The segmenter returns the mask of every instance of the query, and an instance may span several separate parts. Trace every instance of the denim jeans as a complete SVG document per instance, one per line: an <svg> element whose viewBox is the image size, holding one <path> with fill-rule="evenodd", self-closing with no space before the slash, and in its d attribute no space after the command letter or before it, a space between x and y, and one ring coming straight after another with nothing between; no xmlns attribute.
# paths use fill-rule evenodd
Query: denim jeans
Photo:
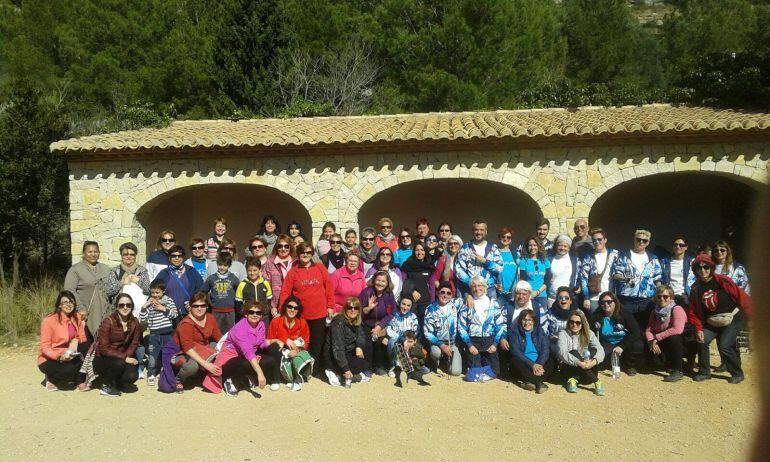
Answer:
<svg viewBox="0 0 770 462"><path fill-rule="evenodd" d="M141 342L137 347L135 351L135 355L134 355L138 362L136 367L138 376L141 376L145 368L145 359L147 350Z"/></svg>
<svg viewBox="0 0 770 462"><path fill-rule="evenodd" d="M744 323L744 317L742 311L735 315L731 324L723 327L714 327L704 323L703 328L704 342L698 346L700 347L698 358L699 374L710 375L710 357L709 344L716 338L719 353L723 360L728 372L733 376L743 376L739 351L735 347L737 338L743 327Z"/></svg>
<svg viewBox="0 0 770 462"><path fill-rule="evenodd" d="M148 338L149 342L147 349L147 364L148 376L155 376L158 372L158 367L160 364L160 355L162 346L171 339L172 335L171 333L167 334L150 334Z"/></svg>
<svg viewBox="0 0 770 462"><path fill-rule="evenodd" d="M451 345L452 357L450 362L448 362L448 368L447 373L453 376L459 376L462 371L462 359L460 351L456 344ZM439 346L435 345L431 345L430 350L430 355L432 359L436 364L438 369L443 354Z"/></svg>

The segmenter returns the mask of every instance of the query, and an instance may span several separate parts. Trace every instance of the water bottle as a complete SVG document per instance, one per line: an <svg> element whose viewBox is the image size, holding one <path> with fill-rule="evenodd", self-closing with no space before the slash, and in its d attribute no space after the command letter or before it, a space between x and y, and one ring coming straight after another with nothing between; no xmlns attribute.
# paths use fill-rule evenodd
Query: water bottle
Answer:
<svg viewBox="0 0 770 462"><path fill-rule="evenodd" d="M344 387L347 388L351 388L352 382L352 380L348 378L346 378L344 383Z"/></svg>
<svg viewBox="0 0 770 462"><path fill-rule="evenodd" d="M611 359L612 375L614 379L619 379L620 377L620 357L618 353L614 352L613 351Z"/></svg>

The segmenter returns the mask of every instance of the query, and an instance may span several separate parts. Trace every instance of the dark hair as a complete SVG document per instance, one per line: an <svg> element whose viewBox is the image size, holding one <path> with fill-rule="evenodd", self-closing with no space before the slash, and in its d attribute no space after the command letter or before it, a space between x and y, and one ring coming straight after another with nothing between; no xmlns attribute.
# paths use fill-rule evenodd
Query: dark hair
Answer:
<svg viewBox="0 0 770 462"><path fill-rule="evenodd" d="M535 223L535 227L537 228L543 225L547 225L549 228L550 230L550 222L547 218L543 217L544 218L539 218Z"/></svg>
<svg viewBox="0 0 770 462"><path fill-rule="evenodd" d="M400 307L400 302L404 300L409 300L414 306L414 299L412 295L410 294L405 294L400 297L399 305Z"/></svg>
<svg viewBox="0 0 770 462"><path fill-rule="evenodd" d="M181 253L183 258L186 254L184 247L178 244L174 244L169 250L168 253L169 255L173 253Z"/></svg>
<svg viewBox="0 0 770 462"><path fill-rule="evenodd" d="M150 289L157 289L165 292L166 288L166 284L164 283L166 282L161 279L154 279L151 283L150 285Z"/></svg>
<svg viewBox="0 0 770 462"><path fill-rule="evenodd" d="M249 240L249 250L250 252L251 248L255 241L259 241L261 243L267 248L268 244L267 241L264 236L258 235L259 236L255 236Z"/></svg>
<svg viewBox="0 0 770 462"><path fill-rule="evenodd" d="M415 227L417 228L418 227L421 225L425 225L429 226L429 222L427 218L423 217L420 217L416 219Z"/></svg>
<svg viewBox="0 0 770 462"><path fill-rule="evenodd" d="M225 265L229 267L232 265L233 260L232 255L228 252L219 252L217 256L217 265Z"/></svg>
<svg viewBox="0 0 770 462"><path fill-rule="evenodd" d="M190 241L189 246L191 249L192 251L192 247L197 244L204 244L204 251L205 249L205 242L203 238L197 237L193 237Z"/></svg>
<svg viewBox="0 0 770 462"><path fill-rule="evenodd" d="M452 230L452 226L450 223L446 222L441 222L438 227L439 231L441 228L441 227L445 226L449 227L450 231L451 234Z"/></svg>
<svg viewBox="0 0 770 462"><path fill-rule="evenodd" d="M250 256L246 258L245 263L245 267L247 268L253 266L254 266L260 269L262 268L262 264L260 258L255 256Z"/></svg>
<svg viewBox="0 0 770 462"><path fill-rule="evenodd" d="M72 312L67 316L71 318L77 315L77 300L75 296L71 291L67 290L62 290L58 295L55 304L54 310L52 314L56 314L59 318L61 320L62 311L59 305L61 304L62 299L66 298L70 300L74 304L74 308Z"/></svg>
<svg viewBox="0 0 770 462"><path fill-rule="evenodd" d="M253 308L258 307L262 311L263 315L266 313L267 309L265 305L258 301L251 299L253 300L248 300L244 302L241 310L241 314L245 316L247 315L249 310Z"/></svg>
<svg viewBox="0 0 770 462"><path fill-rule="evenodd" d="M446 288L452 290L452 286L450 282L448 281L440 281L436 291L437 294L439 290L443 288Z"/></svg>
<svg viewBox="0 0 770 462"><path fill-rule="evenodd" d="M386 247L380 247L375 257L373 265L377 270L382 270L381 254L386 251L390 252L391 256L391 261L389 265L390 268L394 267L393 260L393 251L389 247L385 246Z"/></svg>
<svg viewBox="0 0 770 462"><path fill-rule="evenodd" d="M603 228L599 227L594 227L596 228L591 228L589 231L589 236L593 236L595 234L602 234L602 237L607 238L607 234L605 230Z"/></svg>
<svg viewBox="0 0 770 462"><path fill-rule="evenodd" d="M301 317L302 312L303 310L303 306L300 299L294 295L290 295L283 303L281 306L281 314L284 315L286 311L286 307L289 302L293 302L297 304L297 318Z"/></svg>
<svg viewBox="0 0 770 462"><path fill-rule="evenodd" d="M413 258L414 260L421 261L427 261L431 258L428 254L428 250L426 245L419 241L418 241L416 242L415 242L412 248L413 249L413 254L408 258ZM415 251L417 246L421 246L425 252L425 256L423 260L418 260L415 253L414 252Z"/></svg>
<svg viewBox="0 0 770 462"><path fill-rule="evenodd" d="M95 246L99 251L99 244L95 241L89 240L87 240L83 242L82 251L84 254L88 246Z"/></svg>
<svg viewBox="0 0 770 462"><path fill-rule="evenodd" d="M301 253L305 250L310 250L313 255L314 251L312 244L307 241L301 243L296 246L296 252L298 256Z"/></svg>
<svg viewBox="0 0 770 462"><path fill-rule="evenodd" d="M233 256L237 255L237 246L236 242L232 239L226 237L221 240L219 251L220 250L221 253L222 248L228 246L232 246L232 251L230 252Z"/></svg>
<svg viewBox="0 0 770 462"><path fill-rule="evenodd" d="M537 317L533 309L526 308L521 311L518 318L517 319L517 323L521 326L523 327L523 321L526 316L531 316L533 320L533 321L537 321ZM534 326L533 329L534 331Z"/></svg>
<svg viewBox="0 0 770 462"><path fill-rule="evenodd" d="M119 252L122 254L125 249L129 249L133 251L134 251L135 254L138 254L138 249L136 245L131 242L126 242L119 247Z"/></svg>
<svg viewBox="0 0 770 462"><path fill-rule="evenodd" d="M482 224L487 225L487 221L484 219L475 219L472 224L475 226L475 225L479 225Z"/></svg>
<svg viewBox="0 0 770 462"><path fill-rule="evenodd" d="M268 221L272 221L275 225L275 229L274 234L277 235L281 233L281 228L279 223L275 216L271 215L266 215L263 219L261 225L257 234L264 235L265 233L265 226Z"/></svg>
<svg viewBox="0 0 770 462"><path fill-rule="evenodd" d="M681 234L676 234L672 240L672 243L676 242L677 240L681 240L685 243L685 247L689 245L688 241L685 236Z"/></svg>
<svg viewBox="0 0 770 462"><path fill-rule="evenodd" d="M188 299L188 303L190 306L195 302L202 300L208 305L209 304L208 299L208 295L205 291L198 290L191 295L189 301Z"/></svg>
<svg viewBox="0 0 770 462"><path fill-rule="evenodd" d="M527 258L529 258L529 252L528 248L530 240L536 243L538 250L536 255L537 259L541 261L545 261L546 257L546 253L543 244L534 236L527 236L524 242L525 244L523 249Z"/></svg>
<svg viewBox="0 0 770 462"><path fill-rule="evenodd" d="M293 220L288 224L287 231L288 234L288 230L295 226L300 234L302 233L302 228L300 224L300 223L295 220Z"/></svg>
<svg viewBox="0 0 770 462"><path fill-rule="evenodd" d="M604 297L608 296L614 301L615 309L611 318L616 321L622 321L622 309L623 311L622 305L617 296L613 293L609 291L605 291L600 294L598 299L600 303Z"/></svg>
<svg viewBox="0 0 770 462"><path fill-rule="evenodd" d="M328 221L326 222L325 222L322 228L322 230L326 229L327 228L332 228L333 231L336 231L336 225L332 222Z"/></svg>
<svg viewBox="0 0 770 462"><path fill-rule="evenodd" d="M357 232L354 229L350 228L345 231L345 237L352 233L353 235L357 236Z"/></svg>
<svg viewBox="0 0 770 462"><path fill-rule="evenodd" d="M404 338L407 339L412 340L416 340L417 338L415 332L410 329L404 332Z"/></svg>

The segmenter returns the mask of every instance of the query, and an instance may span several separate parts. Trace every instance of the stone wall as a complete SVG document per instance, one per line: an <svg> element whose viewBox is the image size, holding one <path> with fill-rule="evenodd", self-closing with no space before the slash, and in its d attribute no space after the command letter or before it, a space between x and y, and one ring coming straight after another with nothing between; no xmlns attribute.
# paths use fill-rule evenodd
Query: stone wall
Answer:
<svg viewBox="0 0 770 462"><path fill-rule="evenodd" d="M770 146L766 143L729 144L644 145L538 149L516 149L500 151L338 155L260 158L246 157L221 158L221 153L202 159L176 160L123 159L118 161L70 162L70 180L71 232L73 261L78 260L83 240L92 239L101 243L104 263L114 264L119 261L118 246L125 241L145 242L146 233L140 219L167 197L180 189L205 184L257 184L275 188L294 197L307 209L312 221L314 241L319 236L324 222L332 221L342 228L358 228L358 211L366 201L379 192L396 185L417 180L439 178L474 178L510 185L523 191L537 203L545 217L552 221L551 233L569 232L576 218L588 218L592 205L603 193L623 182L650 175L688 171L699 171L731 177L755 186L767 183Z"/></svg>

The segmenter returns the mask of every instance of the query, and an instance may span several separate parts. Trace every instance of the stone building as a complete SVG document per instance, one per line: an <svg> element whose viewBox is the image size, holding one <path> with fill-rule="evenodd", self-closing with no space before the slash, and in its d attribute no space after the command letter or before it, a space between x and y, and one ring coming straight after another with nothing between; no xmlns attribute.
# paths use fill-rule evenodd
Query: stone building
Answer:
<svg viewBox="0 0 770 462"><path fill-rule="evenodd" d="M745 237L744 224L756 191L767 182L770 156L770 114L651 104L642 107L558 109L288 119L179 121L160 129L143 129L53 142L50 151L68 160L70 188L70 224L73 260L78 260L83 239L97 240L102 246L103 262L119 262L118 245L131 239L150 253L161 230L175 229L179 242L185 245L190 237L211 235L213 218L223 216L229 220L229 233L241 247L257 231L263 214L275 214L283 226L296 219L315 241L324 222L331 221L343 229L374 225L380 216L391 216L397 228L414 225L415 217L426 216L434 226L447 219L463 237L469 236L471 220L482 216L489 221L492 237L501 225L511 226L520 239L533 231L535 219L544 216L551 221L551 234L570 233L575 219L583 217L608 230L611 247L629 247L633 228L651 228L654 244L668 245L673 234L684 231L696 244L728 235L739 250Z"/></svg>

